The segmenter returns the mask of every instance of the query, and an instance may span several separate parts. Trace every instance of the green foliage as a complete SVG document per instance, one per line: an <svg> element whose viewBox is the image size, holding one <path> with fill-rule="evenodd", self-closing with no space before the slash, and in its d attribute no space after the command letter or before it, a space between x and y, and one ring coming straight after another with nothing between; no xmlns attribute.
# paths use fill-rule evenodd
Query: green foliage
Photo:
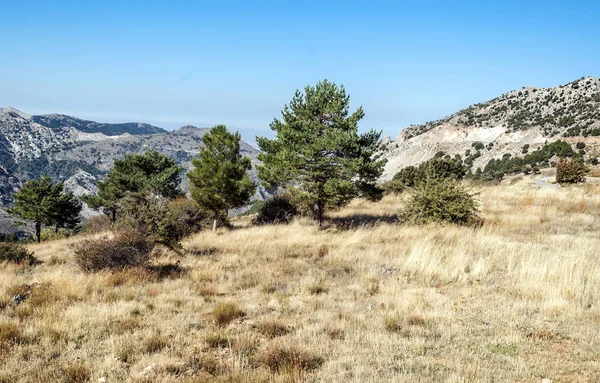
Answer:
<svg viewBox="0 0 600 383"><path fill-rule="evenodd" d="M253 219L253 223L258 225L265 224L289 223L293 218L299 214L297 206L293 203L291 194L285 193L274 196L262 202L259 209L257 216Z"/></svg>
<svg viewBox="0 0 600 383"><path fill-rule="evenodd" d="M72 191L70 191L61 194L56 202L56 205L53 212L52 220L57 232L60 228L72 230L76 228L80 221L79 215L82 209L82 205L78 198L74 195Z"/></svg>
<svg viewBox="0 0 600 383"><path fill-rule="evenodd" d="M53 226L67 228L73 228L79 223L79 214L81 210L81 205L72 192L63 193L63 183L54 184L50 177L45 176L39 179L34 179L26 182L20 190L13 195L15 202L15 207L10 211L14 214L18 215L21 219L35 222L37 242L41 242L41 229L42 225Z"/></svg>
<svg viewBox="0 0 600 383"><path fill-rule="evenodd" d="M476 142L472 144L472 147L476 150L480 150L484 148L485 147L483 143L481 142Z"/></svg>
<svg viewBox="0 0 600 383"><path fill-rule="evenodd" d="M63 229L59 229L59 230L51 228L46 228L41 231L41 241L49 241L58 240L66 238L68 238L70 234L67 230Z"/></svg>
<svg viewBox="0 0 600 383"><path fill-rule="evenodd" d="M386 186L386 189L395 193L400 193L408 188L412 188L425 181L428 174L436 178L452 178L460 181L466 174L466 168L459 158L450 159L435 157L417 166L409 166L401 169Z"/></svg>
<svg viewBox="0 0 600 383"><path fill-rule="evenodd" d="M180 198L169 202L168 209L167 218L173 222L178 232L182 234L182 236L187 236L200 231L204 228L210 226L210 220L207 214L201 210L197 204L192 200L185 198Z"/></svg>
<svg viewBox="0 0 600 383"><path fill-rule="evenodd" d="M228 210L242 206L247 203L256 188L247 171L251 169L250 159L243 157L240 153L239 142L241 138L239 132L233 133L229 132L224 125L217 125L203 137L204 147L200 149L199 157L192 159L193 168L187 175L190 181L190 189L193 200L204 210L212 214L212 218L218 221L226 221Z"/></svg>
<svg viewBox="0 0 600 383"><path fill-rule="evenodd" d="M576 147L578 149L584 149L586 146L587 145L583 142L577 142Z"/></svg>
<svg viewBox="0 0 600 383"><path fill-rule="evenodd" d="M97 196L88 196L82 199L93 209L101 210L111 217L111 221L115 222L117 213L123 209L122 202L126 197L143 195L148 193L165 198L176 198L184 195L180 188L182 167L178 166L174 160L156 151L152 150L142 154L128 154L121 160L115 161L114 166L110 171L106 179L98 183L99 191Z"/></svg>
<svg viewBox="0 0 600 383"><path fill-rule="evenodd" d="M74 258L77 265L82 271L87 273L96 272L106 269L121 269L131 267L145 266L149 263L154 245L143 233L135 230L129 230L127 231L115 232L112 238L106 237L81 241L73 245Z"/></svg>
<svg viewBox="0 0 600 383"><path fill-rule="evenodd" d="M518 173L522 172L527 173L532 172L534 173L539 172L539 167L549 167L551 158L555 156L560 158L569 157L575 157L580 155L575 153L569 143L560 140L544 145L544 147L528 154L523 157L513 157L509 155L504 155L502 159L491 159L480 174L474 174L469 178L480 179L485 181L502 180L504 175ZM529 146L525 147L522 147L529 150Z"/></svg>
<svg viewBox="0 0 600 383"><path fill-rule="evenodd" d="M33 253L29 252L23 245L16 243L12 243L0 242L0 262L7 262L19 264L22 263L26 263L30 265L33 265L39 262L34 256Z"/></svg>
<svg viewBox="0 0 600 383"><path fill-rule="evenodd" d="M557 164L556 181L560 184L572 184L576 183L585 182L585 174L587 170L581 158L561 158Z"/></svg>
<svg viewBox="0 0 600 383"><path fill-rule="evenodd" d="M407 203L406 208L400 213L400 219L405 222L415 224L423 224L432 222L439 223L449 223L463 225L477 225L481 223L481 219L478 214L478 205L473 195L468 192L460 182L452 178L438 178L428 174L426 180L420 183L412 190L410 199Z"/></svg>
<svg viewBox="0 0 600 383"><path fill-rule="evenodd" d="M18 235L15 233L11 234L7 233L0 233L0 242L6 242L15 243L19 241Z"/></svg>
<svg viewBox="0 0 600 383"><path fill-rule="evenodd" d="M289 190L300 203L311 206L314 219L321 225L324 219L325 209L342 206L355 197L366 197L373 200L381 199L383 190L376 185L377 178L382 174L385 160L376 160L372 158L379 145L381 132L370 131L363 134L358 134L358 123L365 116L361 106L350 115L349 107L350 99L343 87L325 80L313 86L307 86L302 94L298 89L290 103L284 106L281 120L275 119L269 127L276 133L275 140L257 136L257 142L261 152L258 157L264 164L258 167L259 175L265 186L272 191L282 186Z"/></svg>
<svg viewBox="0 0 600 383"><path fill-rule="evenodd" d="M144 195L136 194L131 194L125 198L121 203L123 211L117 221L116 227L127 230L138 232L145 236L149 242L163 245L171 249L179 249L181 246L179 242L189 230L176 220L169 209L169 205L171 201L167 198L153 195L148 193Z"/></svg>

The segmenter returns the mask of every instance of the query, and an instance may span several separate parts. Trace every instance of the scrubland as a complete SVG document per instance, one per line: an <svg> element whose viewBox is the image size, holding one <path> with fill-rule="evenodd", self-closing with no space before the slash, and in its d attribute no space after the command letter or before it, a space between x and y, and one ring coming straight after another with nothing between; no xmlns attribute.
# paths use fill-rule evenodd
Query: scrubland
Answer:
<svg viewBox="0 0 600 383"><path fill-rule="evenodd" d="M387 197L377 204L359 200L332 215L324 231L302 218L288 225L255 227L240 219L234 229L200 233L184 241L182 254L163 252L153 268L84 274L76 268L69 248L83 236L29 246L44 263L33 267L0 265L0 382L160 382L261 381L432 382L535 382L545 377L555 382L594 382L600 379L600 187L589 185L560 189L538 188L527 178L508 185L480 188L479 199L485 224L479 228L448 226L403 226L393 220L403 203L403 197ZM33 285L29 298L15 306L11 297L27 287Z"/></svg>

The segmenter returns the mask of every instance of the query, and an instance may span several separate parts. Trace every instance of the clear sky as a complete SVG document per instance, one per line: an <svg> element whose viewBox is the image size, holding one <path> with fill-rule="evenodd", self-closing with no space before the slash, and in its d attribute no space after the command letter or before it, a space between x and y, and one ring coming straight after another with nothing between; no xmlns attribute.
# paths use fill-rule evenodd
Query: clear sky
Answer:
<svg viewBox="0 0 600 383"><path fill-rule="evenodd" d="M11 106L31 114L56 112L103 121L147 121L169 129L188 124L203 126L222 123L239 130L247 141L253 142L255 135L270 134L268 124L291 98L295 90L326 78L346 86L354 106L363 105L366 113L361 129L376 128L393 137L406 125L440 118L472 103L481 102L523 85L554 86L585 76L600 77L600 2L596 1L376 1L152 1L78 1L0 0L0 106Z"/></svg>

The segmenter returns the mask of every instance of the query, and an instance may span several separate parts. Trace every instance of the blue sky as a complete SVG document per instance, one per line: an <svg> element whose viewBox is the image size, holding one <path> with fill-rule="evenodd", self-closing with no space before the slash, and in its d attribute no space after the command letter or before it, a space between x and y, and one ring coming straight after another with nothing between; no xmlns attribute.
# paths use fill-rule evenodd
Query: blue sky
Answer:
<svg viewBox="0 0 600 383"><path fill-rule="evenodd" d="M585 76L600 76L600 3L593 1L532 1L474 2L424 1L418 2L338 1L238 1L59 1L0 0L0 106L12 106L31 114L56 112L104 121L146 121L171 129L185 124L208 125L222 123L239 130L247 141L254 141L254 135L270 135L268 124L291 98L295 90L326 78L346 86L354 106L363 105L366 113L361 129L376 128L393 137L406 125L440 118L472 103L481 102L523 85L554 86Z"/></svg>

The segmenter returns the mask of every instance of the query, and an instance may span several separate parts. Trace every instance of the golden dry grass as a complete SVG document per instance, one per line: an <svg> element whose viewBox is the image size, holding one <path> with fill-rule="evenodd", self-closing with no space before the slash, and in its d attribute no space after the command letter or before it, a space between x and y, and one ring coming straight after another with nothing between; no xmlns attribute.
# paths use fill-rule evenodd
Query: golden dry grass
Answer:
<svg viewBox="0 0 600 383"><path fill-rule="evenodd" d="M376 204L358 200L336 214L326 230L320 231L305 219L286 226L243 227L217 233L203 232L185 241L186 256L180 259L186 273L157 278L139 270L85 275L75 267L68 246L78 238L30 246L44 264L31 269L6 264L0 267L0 302L5 306L0 313L0 382L76 381L87 377L93 382L104 376L107 382L303 381L400 382L427 381L462 382L518 381L531 383L545 377L555 382L600 381L600 187L591 185L557 190L535 188L526 178L508 186L484 188L480 197L485 224L477 229L448 226L404 227L392 221L403 199L389 197ZM8 296L23 285L35 283L30 299L15 307ZM179 257L166 254L158 262L174 263Z"/></svg>

